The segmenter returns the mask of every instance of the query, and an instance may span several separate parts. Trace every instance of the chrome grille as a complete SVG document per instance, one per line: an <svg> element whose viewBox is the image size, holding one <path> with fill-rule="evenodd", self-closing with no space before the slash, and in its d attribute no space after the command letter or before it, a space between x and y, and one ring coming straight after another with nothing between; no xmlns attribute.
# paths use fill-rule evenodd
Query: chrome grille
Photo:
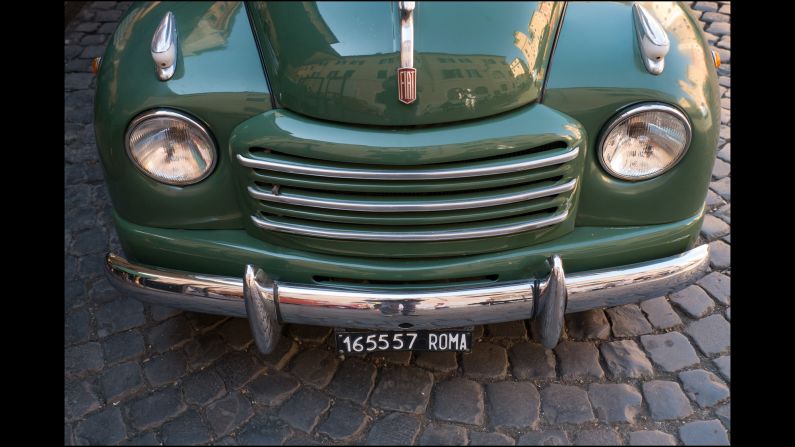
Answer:
<svg viewBox="0 0 795 447"><path fill-rule="evenodd" d="M258 227L273 231L321 238L368 241L449 241L509 235L553 226L562 222L569 216L578 181L578 170L573 165L581 153L580 146L570 147L561 141L497 156L459 162L429 164L422 166L393 166L329 161L287 154L260 147L252 147L236 156L240 165L253 169L246 192L254 202L252 221Z"/></svg>

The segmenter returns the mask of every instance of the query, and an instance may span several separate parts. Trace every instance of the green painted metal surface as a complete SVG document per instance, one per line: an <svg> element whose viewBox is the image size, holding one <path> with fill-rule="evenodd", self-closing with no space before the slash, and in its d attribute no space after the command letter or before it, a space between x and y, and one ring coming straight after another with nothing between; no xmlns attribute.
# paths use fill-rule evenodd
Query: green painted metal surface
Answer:
<svg viewBox="0 0 795 447"><path fill-rule="evenodd" d="M231 181L230 161L224 148L234 127L246 119L271 108L271 100L245 9L241 2L141 2L133 5L122 20L107 47L96 82L95 109L95 133L109 191L115 210L127 219L145 225L175 228L240 228L244 217L233 197L237 194ZM187 187L170 186L154 181L136 169L126 152L124 138L128 123L137 115L147 110L161 107L184 111L205 123L218 144L220 157L213 173L205 180ZM179 38L179 49L176 73L167 83L157 79L150 49L153 33L166 11L174 12Z"/></svg>
<svg viewBox="0 0 795 447"><path fill-rule="evenodd" d="M409 106L398 103L396 88L398 18L388 4L249 4L249 10L239 2L158 2L133 4L108 45L97 81L94 128L122 244L132 260L182 270L240 276L245 263L259 264L280 280L312 283L314 276L411 281L498 275L500 281L522 278L543 270L544 256L561 252L568 272L625 264L676 254L693 245L698 234L719 131L718 81L703 34L680 4L643 3L662 20L672 44L662 75L649 75L640 60L630 3L569 3L553 53L551 44L562 6L542 7L542 2L456 4L452 15L449 4L422 3L416 14L415 30L420 100ZM248 216L257 209L242 187L249 182L277 183L286 187L386 193L411 191L446 193L514 184L519 179L529 181L554 174L579 178L571 219L556 227L502 238L476 239L459 243L396 244L338 241L271 233L253 227ZM563 167L477 179L431 180L409 184L398 181L327 179L243 169L233 157L251 145L275 146L285 153L325 163L354 163L402 169L434 163L462 163L524 149L562 138L567 142L582 139L580 158ZM623 108L644 101L661 101L681 108L691 120L694 135L689 151L674 170L657 178L632 184L611 178L599 165L595 145L606 122ZM207 125L218 145L219 160L214 172L200 183L186 187L166 186L146 177L128 160L123 141L128 122L143 111L161 107L184 111ZM174 11L180 40L176 75L166 83L157 80L149 51L152 34L165 11ZM362 214L295 208L291 217L335 220L341 224L378 224ZM321 71L324 83L340 78L345 85L336 97L305 83ZM514 70L504 90L499 79L476 77L476 64L482 64L482 74ZM395 225L418 225L423 216L392 216ZM442 212L425 223L446 224L458 219ZM508 208L488 210L496 219L510 212ZM487 93L476 87L488 80ZM463 93L469 87L475 101Z"/></svg>
<svg viewBox="0 0 795 447"><path fill-rule="evenodd" d="M554 54L543 103L567 114L579 121L587 131L592 148L585 161L577 220L577 225L631 225L673 222L695 213L704 203L714 161L720 127L719 92L716 73L706 41L697 24L681 4L666 2L642 2L646 7L661 20L670 40L670 51L665 59L665 70L658 77L648 73L642 63L632 23L632 4L613 2L572 2L568 6ZM599 164L596 145L602 128L610 118L629 105L647 101L659 101L679 107L690 119L693 129L693 137L688 152L674 169L656 178L639 182L626 182L611 177Z"/></svg>
<svg viewBox="0 0 795 447"><path fill-rule="evenodd" d="M250 6L255 27L276 99L281 106L312 117L342 122L386 126L418 125L469 120L507 111L532 102L538 98L545 76L553 39L563 6L563 2L458 2L454 5L443 2L418 2L414 14L414 66L417 70L417 100L409 106L398 101L397 70L400 66L400 20L397 2L251 2Z"/></svg>
<svg viewBox="0 0 795 447"><path fill-rule="evenodd" d="M246 263L254 264L264 269L273 279L301 283L314 283L317 276L362 280L409 281L437 280L442 282L448 279L498 275L498 282L542 276L549 272L544 260L553 253L561 254L567 273L622 265L674 255L693 247L697 238L703 217L703 210L688 219L664 225L628 227L578 227L572 232L555 240L520 249L487 254L430 259L378 259L325 255L287 248L255 238L246 232L238 230L184 230L160 229L135 225L114 215L121 242L127 257L141 263L168 268L197 272L242 277Z"/></svg>

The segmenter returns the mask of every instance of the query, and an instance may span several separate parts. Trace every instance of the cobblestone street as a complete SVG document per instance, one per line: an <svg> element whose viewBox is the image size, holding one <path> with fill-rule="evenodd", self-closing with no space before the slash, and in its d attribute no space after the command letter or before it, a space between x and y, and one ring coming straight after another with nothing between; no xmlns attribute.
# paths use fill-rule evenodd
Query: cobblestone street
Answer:
<svg viewBox="0 0 795 447"><path fill-rule="evenodd" d="M334 353L330 328L291 325L274 355L259 355L246 321L146 305L117 293L103 276L103 257L107 251L122 252L111 219L111 207L94 139L93 104L95 78L90 69L91 58L101 56L129 2L96 2L86 5L65 31L65 438L65 444L451 444L505 445L550 444L728 444L730 425L730 6L729 2L693 2L691 13L700 20L712 45L720 52L721 136L707 201L708 212L700 235L711 245L711 273L681 292L632 305L567 315L566 334L556 350L546 350L529 335L527 321L476 327L477 342L471 353L399 353L341 358Z"/></svg>

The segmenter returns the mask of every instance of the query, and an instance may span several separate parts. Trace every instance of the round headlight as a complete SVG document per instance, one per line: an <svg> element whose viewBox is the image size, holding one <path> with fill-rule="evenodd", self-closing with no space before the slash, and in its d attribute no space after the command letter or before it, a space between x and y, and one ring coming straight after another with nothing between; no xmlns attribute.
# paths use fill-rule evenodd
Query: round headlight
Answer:
<svg viewBox="0 0 795 447"><path fill-rule="evenodd" d="M126 145L129 156L140 170L157 181L172 185L189 185L200 181L211 173L216 161L216 150L213 140L207 131L199 122L181 113L165 110L159 110L142 113L131 122L126 135Z"/></svg>
<svg viewBox="0 0 795 447"><path fill-rule="evenodd" d="M691 127L685 115L676 108L663 104L647 103L631 107L620 113L609 122L602 136L598 152L601 165L612 175L623 180L634 181L647 179L658 176L674 167L688 149L691 138Z"/></svg>

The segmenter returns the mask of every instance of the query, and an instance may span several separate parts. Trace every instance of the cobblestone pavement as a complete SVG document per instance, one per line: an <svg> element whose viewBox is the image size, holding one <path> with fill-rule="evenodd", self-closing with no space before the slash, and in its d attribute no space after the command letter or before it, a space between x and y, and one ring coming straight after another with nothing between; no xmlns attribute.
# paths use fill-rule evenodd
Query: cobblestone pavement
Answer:
<svg viewBox="0 0 795 447"><path fill-rule="evenodd" d="M526 444L559 442L576 444L727 443L730 424L730 288L730 35L728 2L695 2L693 14L700 18L723 61L720 76L723 109L720 148L707 201L709 209L701 235L712 245L712 273L680 293L633 305L567 316L567 338L552 352L532 341L524 322L477 327L479 340L471 353L403 354L340 359L331 351L330 329L292 325L275 355L261 356L254 345L246 320L223 318L145 305L117 294L102 276L102 255L109 249L120 250L110 216L111 208L95 146L92 123L93 76L88 69L90 58L100 54L128 3L97 2L87 6L65 32L65 427L64 440L66 444L253 443L283 444L384 443Z"/></svg>

